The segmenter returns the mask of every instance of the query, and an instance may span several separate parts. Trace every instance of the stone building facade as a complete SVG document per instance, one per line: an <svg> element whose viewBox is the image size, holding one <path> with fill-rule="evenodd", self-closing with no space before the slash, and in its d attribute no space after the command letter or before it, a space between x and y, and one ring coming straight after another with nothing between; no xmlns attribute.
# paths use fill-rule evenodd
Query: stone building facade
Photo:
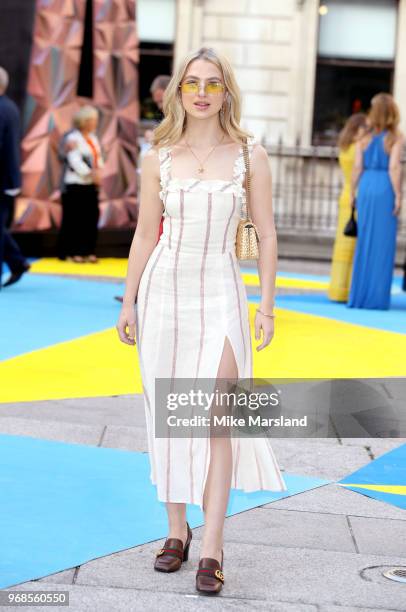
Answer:
<svg viewBox="0 0 406 612"><path fill-rule="evenodd" d="M202 45L212 46L227 54L234 68L243 93L243 125L270 145L282 138L285 143L293 144L299 140L304 146L312 143L312 137L319 27L323 5L328 9L330 3L317 0L177 0L177 12L174 42L174 62L185 53ZM399 0L396 4L396 32L394 36L393 71L390 87L402 110L402 127L406 133L406 0ZM376 11L380 10L380 0L371 0L369 5L376 3ZM349 0L343 0L343 5L350 5ZM361 0L352 4L363 4ZM338 0L334 0L335 5L340 4ZM354 64L347 59L347 64Z"/></svg>

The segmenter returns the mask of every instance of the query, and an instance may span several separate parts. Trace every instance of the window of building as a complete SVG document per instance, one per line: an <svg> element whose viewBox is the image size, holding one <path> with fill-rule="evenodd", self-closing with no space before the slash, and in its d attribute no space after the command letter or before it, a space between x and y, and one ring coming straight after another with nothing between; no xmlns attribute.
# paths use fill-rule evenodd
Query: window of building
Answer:
<svg viewBox="0 0 406 612"><path fill-rule="evenodd" d="M381 91L392 92L396 42L397 14L398 4L397 0L326 0L320 2L319 33L313 123L313 144L333 144L347 117L356 112L368 110L372 96Z"/></svg>
<svg viewBox="0 0 406 612"><path fill-rule="evenodd" d="M160 117L158 110L151 97L150 86L155 77L159 75L168 75L172 74L174 44L176 20L176 0L137 0L137 21L140 59L139 64L139 83L140 113L141 119L146 123L150 120L154 120Z"/></svg>

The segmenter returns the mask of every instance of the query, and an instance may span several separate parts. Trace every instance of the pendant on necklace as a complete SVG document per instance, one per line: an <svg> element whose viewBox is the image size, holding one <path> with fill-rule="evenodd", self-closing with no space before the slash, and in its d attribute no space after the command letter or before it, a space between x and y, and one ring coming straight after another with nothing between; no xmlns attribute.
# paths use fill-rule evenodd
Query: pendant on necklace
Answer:
<svg viewBox="0 0 406 612"><path fill-rule="evenodd" d="M199 167L198 169L198 173L200 173L200 174L204 172L204 168L203 167Z"/></svg>

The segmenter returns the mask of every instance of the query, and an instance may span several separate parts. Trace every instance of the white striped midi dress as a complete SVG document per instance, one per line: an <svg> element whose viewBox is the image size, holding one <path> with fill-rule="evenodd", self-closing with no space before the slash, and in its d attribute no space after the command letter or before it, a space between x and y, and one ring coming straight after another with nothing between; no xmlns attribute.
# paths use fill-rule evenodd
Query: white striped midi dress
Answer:
<svg viewBox="0 0 406 612"><path fill-rule="evenodd" d="M139 283L136 311L136 338L143 388L152 484L156 485L159 501L197 504L202 508L204 488L210 461L210 438L155 438L155 378L216 378L226 336L231 343L238 368L238 378L252 378L252 350L247 298L235 251L236 231L245 201L244 177L245 167L242 146L235 161L232 180L196 179L181 179L171 176L171 147L161 147L159 151L161 182L160 196L164 205L163 232L144 269ZM232 488L241 489L247 492L259 490L283 491L287 489L268 438L232 438L233 462ZM251 156L253 143L250 139L248 149Z"/></svg>

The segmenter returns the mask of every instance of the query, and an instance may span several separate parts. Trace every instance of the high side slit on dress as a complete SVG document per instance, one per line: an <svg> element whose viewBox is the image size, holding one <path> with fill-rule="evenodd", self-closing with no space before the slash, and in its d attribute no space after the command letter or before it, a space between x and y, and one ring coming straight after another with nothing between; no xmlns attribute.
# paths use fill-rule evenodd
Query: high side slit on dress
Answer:
<svg viewBox="0 0 406 612"><path fill-rule="evenodd" d="M143 387L152 483L156 486L159 501L197 504L202 508L204 488L210 461L210 438L155 438L155 378L216 378L226 337L230 342L237 365L239 378L253 378L251 337L247 297L235 252L236 231L245 203L244 175L245 167L242 146L235 161L232 180L175 178L171 176L171 147L161 147L159 151L161 182L160 196L164 205L163 231L144 269L139 283L136 311L136 337ZM236 438L232 437L233 469L231 486L246 492L260 490L285 491L287 488L268 438ZM253 143L250 139L248 149L251 156Z"/></svg>

